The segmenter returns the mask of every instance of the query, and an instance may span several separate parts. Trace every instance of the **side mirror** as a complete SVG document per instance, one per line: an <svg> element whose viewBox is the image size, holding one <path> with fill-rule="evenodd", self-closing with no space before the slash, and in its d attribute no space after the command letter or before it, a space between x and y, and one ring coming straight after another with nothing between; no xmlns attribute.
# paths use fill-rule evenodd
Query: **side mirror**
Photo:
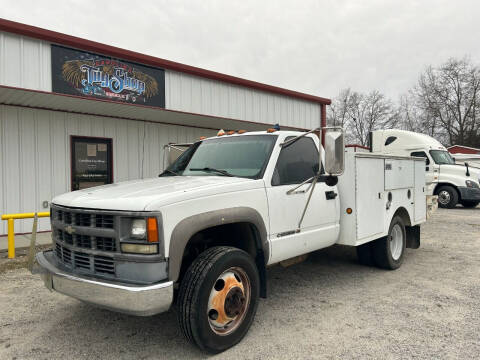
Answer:
<svg viewBox="0 0 480 360"><path fill-rule="evenodd" d="M324 146L325 154L325 170L326 174L333 176L338 176L344 173L345 153L344 134L342 128L335 127L331 128L326 127L322 129L325 133L325 142Z"/></svg>

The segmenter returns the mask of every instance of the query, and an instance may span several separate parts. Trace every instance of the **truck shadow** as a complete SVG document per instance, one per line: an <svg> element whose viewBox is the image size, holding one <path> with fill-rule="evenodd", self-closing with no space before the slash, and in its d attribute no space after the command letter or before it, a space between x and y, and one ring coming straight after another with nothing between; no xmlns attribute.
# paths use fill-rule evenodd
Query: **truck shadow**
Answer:
<svg viewBox="0 0 480 360"><path fill-rule="evenodd" d="M448 210L452 210L456 211L460 210L461 211L480 211L480 206L478 206L474 208L466 208L460 205L457 205L456 207L452 209L448 209Z"/></svg>
<svg viewBox="0 0 480 360"><path fill-rule="evenodd" d="M166 313L151 317L138 317L120 314L101 309L71 299L60 311L52 311L49 329L39 336L60 339L62 346L66 346L69 355L80 354L87 354L91 357L108 358L196 358L200 359L213 357L196 348L185 340L177 323L176 312L172 309ZM355 286L356 274L381 270L365 267L357 264L355 249L343 246L334 246L311 254L305 262L286 268L276 265L268 269L268 299L261 299L255 321L246 337L240 344L224 353L216 356L222 358L231 356L242 357L242 352L255 337L268 337L264 328L283 326L288 332L289 322L280 319L285 311L292 311L292 298L301 293L305 306L312 307L322 301L317 294L335 292L336 286Z"/></svg>

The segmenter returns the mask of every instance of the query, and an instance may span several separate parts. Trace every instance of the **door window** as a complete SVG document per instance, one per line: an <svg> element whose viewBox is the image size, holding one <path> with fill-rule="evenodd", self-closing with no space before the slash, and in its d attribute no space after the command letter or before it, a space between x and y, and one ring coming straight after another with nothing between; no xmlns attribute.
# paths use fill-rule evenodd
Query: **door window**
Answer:
<svg viewBox="0 0 480 360"><path fill-rule="evenodd" d="M280 153L274 172L272 179L272 185L274 186L294 184L299 184L315 175L318 170L319 158L319 153L312 138L304 137L289 145L283 148ZM285 139L288 140L294 137L292 137Z"/></svg>
<svg viewBox="0 0 480 360"><path fill-rule="evenodd" d="M111 183L113 182L112 165L112 139L85 137L72 136L71 141L71 145L72 187L72 191Z"/></svg>

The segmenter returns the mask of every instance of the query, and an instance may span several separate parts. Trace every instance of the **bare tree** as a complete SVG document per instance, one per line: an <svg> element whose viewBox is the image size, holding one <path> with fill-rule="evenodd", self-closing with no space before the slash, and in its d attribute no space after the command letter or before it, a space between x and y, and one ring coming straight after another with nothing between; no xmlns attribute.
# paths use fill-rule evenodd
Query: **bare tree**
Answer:
<svg viewBox="0 0 480 360"><path fill-rule="evenodd" d="M474 146L478 146L480 139L480 68L473 65L469 59L465 58L460 60L456 59L450 59L444 64L437 68L429 67L422 73L415 88L411 92L417 111L418 121L423 122L423 130L428 130L429 135L442 139L445 134L444 142Z"/></svg>
<svg viewBox="0 0 480 360"><path fill-rule="evenodd" d="M334 126L342 126L345 130L346 142L355 142L355 138L351 132L350 123L351 121L351 117L349 113L349 108L352 100L351 99L352 96L356 97L358 93L352 92L350 88L348 88L340 91L339 95L333 99L330 107L330 111L327 112L327 120L329 125Z"/></svg>
<svg viewBox="0 0 480 360"><path fill-rule="evenodd" d="M423 111L421 105L419 105L416 94L412 90L400 96L398 106L398 127L407 130L427 134L445 143L445 132L443 128L438 125L439 121L428 112Z"/></svg>
<svg viewBox="0 0 480 360"><path fill-rule="evenodd" d="M340 92L339 96L335 98L332 102L331 110L329 114L329 122L333 125L343 126L346 130L347 141L358 143L362 145L368 145L368 136L370 131L382 128L389 128L393 126L397 123L399 117L397 112L391 101L378 91L374 90L367 94L356 92L349 89L345 89Z"/></svg>

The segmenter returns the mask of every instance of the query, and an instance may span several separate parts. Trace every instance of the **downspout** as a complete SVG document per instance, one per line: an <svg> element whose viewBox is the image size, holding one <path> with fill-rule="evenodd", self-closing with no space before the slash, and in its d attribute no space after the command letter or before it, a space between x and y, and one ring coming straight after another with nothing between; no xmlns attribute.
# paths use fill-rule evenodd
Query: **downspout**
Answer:
<svg viewBox="0 0 480 360"><path fill-rule="evenodd" d="M325 104L321 104L321 126L322 128L326 127L327 123L326 110L326 106ZM325 135L323 130L321 128L321 141L323 147L325 143Z"/></svg>

